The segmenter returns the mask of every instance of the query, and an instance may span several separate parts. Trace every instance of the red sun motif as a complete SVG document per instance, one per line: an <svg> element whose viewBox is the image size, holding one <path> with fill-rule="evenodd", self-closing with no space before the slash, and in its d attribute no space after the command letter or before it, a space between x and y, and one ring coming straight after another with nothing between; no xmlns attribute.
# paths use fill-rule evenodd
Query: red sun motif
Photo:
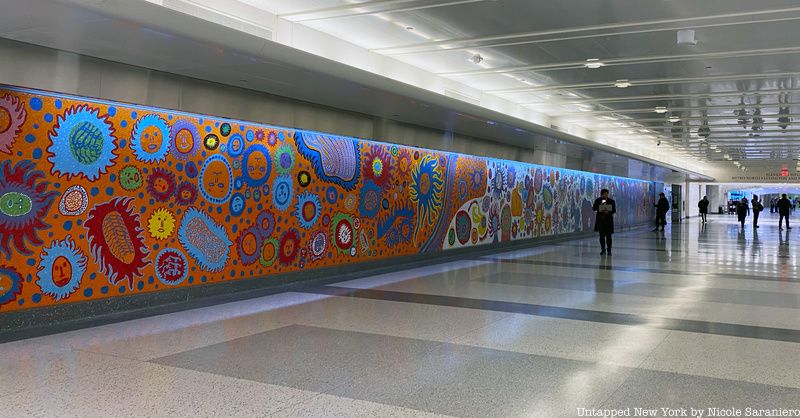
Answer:
<svg viewBox="0 0 800 418"><path fill-rule="evenodd" d="M9 94L0 97L0 152L11 154L11 148L17 137L21 133L21 129L26 119L26 112L22 102L17 98Z"/></svg>
<svg viewBox="0 0 800 418"><path fill-rule="evenodd" d="M108 202L97 205L88 213L88 218L84 224L87 231L92 255L101 268L101 272L107 276L110 283L115 285L123 281L127 281L128 287L133 290L135 277L141 276L141 269L149 263L147 257L149 253L143 242L142 233L138 215L134 214L130 206L132 198L115 198Z"/></svg>
<svg viewBox="0 0 800 418"><path fill-rule="evenodd" d="M365 156L363 167L363 174L365 178L370 179L377 185L382 188L385 188L389 182L391 177L391 157L385 146L375 145L371 145L369 151Z"/></svg>
<svg viewBox="0 0 800 418"><path fill-rule="evenodd" d="M38 247L43 245L43 241L37 236L37 231L51 227L42 221L45 217L58 192L52 191L47 191L48 182L41 181L44 177L44 172L35 169L35 164L30 161L21 161L12 166L10 161L0 162L0 252L10 259L13 254L11 243L15 246L18 253L26 255L33 254L27 246Z"/></svg>
<svg viewBox="0 0 800 418"><path fill-rule="evenodd" d="M184 255L177 250L170 248L166 248L156 256L156 272L159 280L166 284L173 285L180 284L186 277L188 273L188 264Z"/></svg>
<svg viewBox="0 0 800 418"><path fill-rule="evenodd" d="M147 178L147 191L154 197L156 201L163 202L168 201L175 191L175 177L173 173L162 168L154 168L152 173Z"/></svg>
<svg viewBox="0 0 800 418"><path fill-rule="evenodd" d="M178 185L175 194L175 198L177 203L181 205L187 206L193 204L196 200L198 191L195 185L187 181L184 181Z"/></svg>
<svg viewBox="0 0 800 418"><path fill-rule="evenodd" d="M292 228L286 231L281 238L279 246L279 250L278 259L281 264L286 265L290 265L297 257L300 247L299 239L297 230Z"/></svg>

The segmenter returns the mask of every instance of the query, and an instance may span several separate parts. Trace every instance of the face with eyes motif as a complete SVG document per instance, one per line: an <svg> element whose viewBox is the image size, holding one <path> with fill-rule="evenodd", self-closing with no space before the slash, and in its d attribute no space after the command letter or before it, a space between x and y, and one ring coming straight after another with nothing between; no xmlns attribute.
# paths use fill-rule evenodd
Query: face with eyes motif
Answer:
<svg viewBox="0 0 800 418"><path fill-rule="evenodd" d="M153 212L148 220L148 230L151 236L159 240L163 240L169 237L173 233L175 226L175 219L171 212L164 208L160 208Z"/></svg>
<svg viewBox="0 0 800 418"><path fill-rule="evenodd" d="M258 241L253 233L247 233L242 239L241 244L241 248L243 253L247 255L251 255L255 254L258 250L257 245L258 247Z"/></svg>
<svg viewBox="0 0 800 418"><path fill-rule="evenodd" d="M261 151L256 151L250 155L247 161L247 165L246 169L250 178L257 181L262 179L266 175L267 171L267 162L266 158Z"/></svg>
<svg viewBox="0 0 800 418"><path fill-rule="evenodd" d="M161 130L156 126L148 126L144 131L142 135L142 148L148 152L153 153L160 149L163 144L164 139Z"/></svg>
<svg viewBox="0 0 800 418"><path fill-rule="evenodd" d="M137 167L131 166L125 166L119 173L119 182L123 189L130 191L138 189L142 184L142 177L140 172Z"/></svg>
<svg viewBox="0 0 800 418"><path fill-rule="evenodd" d="M21 193L11 191L13 192L8 192L0 196L0 213L14 217L28 214L32 208L32 201L30 197Z"/></svg>
<svg viewBox="0 0 800 418"><path fill-rule="evenodd" d="M181 129L177 134L175 138L175 144L176 148L180 153L185 154L189 153L193 149L194 145L194 138L191 132L186 129Z"/></svg>
<svg viewBox="0 0 800 418"><path fill-rule="evenodd" d="M72 266L69 260L65 257L59 256L53 263L51 271L53 281L56 286L62 287L69 283L72 277Z"/></svg>
<svg viewBox="0 0 800 418"><path fill-rule="evenodd" d="M216 199L223 199L228 194L231 180L229 172L225 164L222 161L216 160L210 162L207 168L203 174L203 184L206 192L212 197Z"/></svg>

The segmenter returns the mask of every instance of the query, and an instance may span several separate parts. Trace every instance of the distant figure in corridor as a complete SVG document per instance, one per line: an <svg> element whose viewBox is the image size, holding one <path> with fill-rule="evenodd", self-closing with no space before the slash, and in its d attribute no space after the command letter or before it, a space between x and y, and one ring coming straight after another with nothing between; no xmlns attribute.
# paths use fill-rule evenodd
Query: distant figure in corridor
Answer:
<svg viewBox="0 0 800 418"><path fill-rule="evenodd" d="M663 232L666 225L666 214L669 210L669 202L666 197L664 193L660 193L658 202L655 206L656 208L656 212L655 227L652 231L658 231L659 229Z"/></svg>
<svg viewBox="0 0 800 418"><path fill-rule="evenodd" d="M701 219L702 224L707 222L707 216L709 204L709 199L708 201L707 196L704 196L699 202L698 204L699 212Z"/></svg>
<svg viewBox="0 0 800 418"><path fill-rule="evenodd" d="M764 210L764 208L761 201L757 195L753 195L752 203L753 223L753 228L759 228L758 223L760 212Z"/></svg>
<svg viewBox="0 0 800 418"><path fill-rule="evenodd" d="M613 216L616 212L616 205L614 200L609 197L609 191L606 189L601 189L601 196L594 201L593 207L593 211L597 212L594 231L599 232L599 237L601 248L601 255L612 255L612 235L614 232L614 225Z"/></svg>
<svg viewBox="0 0 800 418"><path fill-rule="evenodd" d="M789 225L789 215L792 210L793 206L792 202L787 198L787 194L784 193L777 203L777 207L779 215L779 228L781 231L784 218L786 221L786 229L792 229Z"/></svg>
<svg viewBox="0 0 800 418"><path fill-rule="evenodd" d="M743 229L748 212L749 208L747 199L743 197L737 206L736 211L737 216L738 220L741 224L741 228Z"/></svg>

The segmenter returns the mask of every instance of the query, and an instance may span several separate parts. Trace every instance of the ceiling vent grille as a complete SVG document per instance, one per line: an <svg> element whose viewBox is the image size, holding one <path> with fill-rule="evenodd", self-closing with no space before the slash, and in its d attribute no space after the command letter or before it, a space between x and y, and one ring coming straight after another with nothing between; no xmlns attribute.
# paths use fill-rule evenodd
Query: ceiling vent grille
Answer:
<svg viewBox="0 0 800 418"><path fill-rule="evenodd" d="M195 17L250 34L269 40L273 40L273 30L269 28L247 20L198 3L190 0L163 0L163 6Z"/></svg>

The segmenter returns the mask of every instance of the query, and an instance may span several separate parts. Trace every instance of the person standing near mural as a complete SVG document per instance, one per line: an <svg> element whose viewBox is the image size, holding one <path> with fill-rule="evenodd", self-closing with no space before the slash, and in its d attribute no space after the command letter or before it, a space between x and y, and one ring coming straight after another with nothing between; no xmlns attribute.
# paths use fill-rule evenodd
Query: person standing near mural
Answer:
<svg viewBox="0 0 800 418"><path fill-rule="evenodd" d="M779 216L779 228L781 231L784 218L786 221L786 229L792 229L789 225L789 216L793 206L791 201L787 198L787 194L783 193L781 199L778 200L777 205Z"/></svg>
<svg viewBox="0 0 800 418"><path fill-rule="evenodd" d="M745 220L748 215L749 208L747 199L743 197L737 206L736 213L742 229L744 228Z"/></svg>
<svg viewBox="0 0 800 418"><path fill-rule="evenodd" d="M652 231L658 231L659 229L663 232L666 225L666 214L669 210L669 202L666 197L664 193L660 193L658 203L655 205L656 209L656 218L655 220L656 226Z"/></svg>
<svg viewBox="0 0 800 418"><path fill-rule="evenodd" d="M698 204L699 212L701 219L702 224L707 222L707 216L709 204L709 201L707 197L708 196L704 196L702 200L700 200Z"/></svg>
<svg viewBox="0 0 800 418"><path fill-rule="evenodd" d="M593 211L597 212L594 230L599 233L599 237L601 248L601 255L612 255L612 235L614 232L614 225L613 216L616 212L616 205L614 200L610 198L608 189L602 189L600 197L596 199L593 205Z"/></svg>
<svg viewBox="0 0 800 418"><path fill-rule="evenodd" d="M759 228L758 221L760 213L764 208L758 196L754 194L752 201L753 223L753 228Z"/></svg>

